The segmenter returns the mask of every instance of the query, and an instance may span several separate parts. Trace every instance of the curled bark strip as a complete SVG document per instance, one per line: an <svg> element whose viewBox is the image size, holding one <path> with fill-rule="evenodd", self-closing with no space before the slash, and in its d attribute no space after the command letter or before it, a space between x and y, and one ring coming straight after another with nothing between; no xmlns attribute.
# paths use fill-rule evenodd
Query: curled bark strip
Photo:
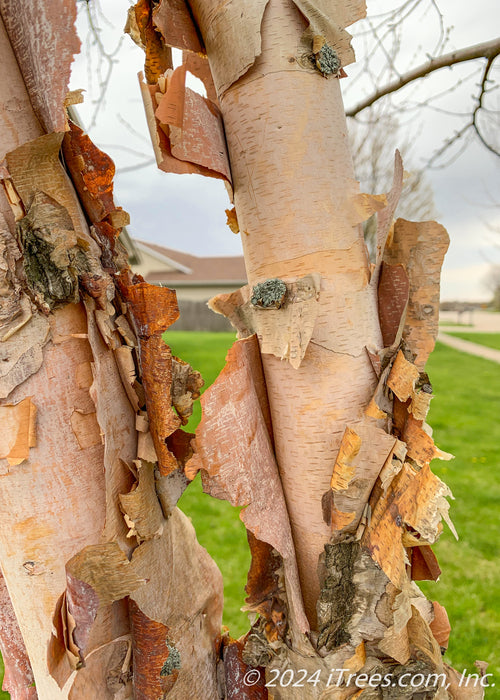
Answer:
<svg viewBox="0 0 500 700"><path fill-rule="evenodd" d="M421 544L433 544L442 532L441 519L445 519L448 524L454 530L448 515L449 504L446 498L452 495L446 485L435 476L426 465L417 472L407 463L392 481L385 494L375 489L371 498L371 522L365 531L361 541L391 581L401 590L406 579L406 567L403 546L403 538L405 526L415 532Z"/></svg>
<svg viewBox="0 0 500 700"><path fill-rule="evenodd" d="M414 364L407 361L401 349L394 360L387 382L387 385L403 405L407 405L407 409L416 421L424 421L428 412L432 398L432 387L429 382L428 377L425 373L421 374ZM399 432L411 439L411 428L407 432L408 419L406 419L404 428L396 422ZM430 445L430 460L435 456L445 458L446 454L438 450L433 451ZM421 444L429 444L429 436L423 436ZM413 445L411 450L415 451Z"/></svg>
<svg viewBox="0 0 500 700"><path fill-rule="evenodd" d="M207 170L214 177L224 178L231 185L231 174L228 155L226 147L222 117L218 108L214 103L186 87L184 99L184 110L181 128L171 125L169 129L169 135L172 155L179 160L189 162Z"/></svg>
<svg viewBox="0 0 500 700"><path fill-rule="evenodd" d="M415 389L416 382L418 381L420 374L416 366L406 360L404 353L400 350L396 356L387 380L387 385L403 403L412 397Z"/></svg>
<svg viewBox="0 0 500 700"><path fill-rule="evenodd" d="M34 678L29 659L8 591L3 577L0 573L0 644L5 671L2 689L10 693L11 700L37 700L38 696L34 683Z"/></svg>
<svg viewBox="0 0 500 700"><path fill-rule="evenodd" d="M309 24L301 39L301 48L305 65L305 59L311 56L314 37L319 37L334 51L340 62L341 66L345 66L355 61L354 52L350 44L351 35L345 31L345 27L364 17L366 13L366 5L364 0L353 0L347 3L341 0L293 0L295 5L304 16Z"/></svg>
<svg viewBox="0 0 500 700"><path fill-rule="evenodd" d="M213 2L190 4L193 12L197 27L204 27L203 37L207 53L210 57L212 74L219 96L224 92L237 80L249 70L261 52L261 25L264 12L269 0L240 0L239 2L219 4Z"/></svg>
<svg viewBox="0 0 500 700"><path fill-rule="evenodd" d="M409 280L403 265L390 265L382 262L378 284L378 311L384 347L389 347L395 343L402 319L404 320L408 302L409 294Z"/></svg>
<svg viewBox="0 0 500 700"><path fill-rule="evenodd" d="M420 546L416 546L411 549L411 578L415 581L430 580L437 581L441 573L441 571L436 557L431 547L427 545Z"/></svg>
<svg viewBox="0 0 500 700"><path fill-rule="evenodd" d="M175 508L165 525L162 537L144 542L135 550L132 560L132 566L147 578L147 583L130 595L144 616L155 622L168 627L167 647L164 640L161 647L165 664L163 679L167 681L172 680L177 669L178 673L172 696L181 699L193 697L209 700L218 700L216 669L217 646L220 635L223 598L222 577L217 567L206 551L197 542L194 530L188 518ZM177 652L176 656L171 655L174 648Z"/></svg>
<svg viewBox="0 0 500 700"><path fill-rule="evenodd" d="M320 275L314 273L294 281L287 281L285 297L279 308L260 309L255 303L253 289L250 285L230 294L222 294L210 300L209 305L211 309L227 317L238 332L240 338L256 333L258 338L261 352L275 355L281 359L287 359L295 370L299 367L304 357L313 333L318 312L321 281Z"/></svg>
<svg viewBox="0 0 500 700"><path fill-rule="evenodd" d="M11 0L0 0L0 12L4 21L36 115L47 132L64 131L66 127L66 120L63 106L67 91L73 55L80 51L80 43L74 26L76 18L76 4L71 0L56 0L48 10L35 3L26 3L21 6ZM36 49L43 46L43 50Z"/></svg>
<svg viewBox="0 0 500 700"><path fill-rule="evenodd" d="M161 33L167 45L173 47L196 54L204 53L203 42L193 21L193 18L186 0L162 0L153 11L153 20L156 27Z"/></svg>
<svg viewBox="0 0 500 700"><path fill-rule="evenodd" d="M393 223L394 214L401 195L403 183L403 165L400 153L396 150L395 155L393 183L390 191L387 195L387 207L377 213L376 255L376 260L374 272L372 274L371 283L378 286L379 281L380 267L382 262L387 241L390 236L390 230Z"/></svg>
<svg viewBox="0 0 500 700"><path fill-rule="evenodd" d="M161 334L173 323L178 319L179 315L175 291L168 288L151 285L141 281L130 280L124 272L119 279L119 287L126 301L130 303L129 309L134 320L137 332L140 338L147 338L151 336Z"/></svg>
<svg viewBox="0 0 500 700"><path fill-rule="evenodd" d="M160 335L154 335L146 339L140 338L142 377L145 394L151 432L161 474L165 476L178 468L178 462L167 447L167 438L181 425L181 420L172 408L172 402L169 388L172 382L172 357L170 349L165 343Z"/></svg>
<svg viewBox="0 0 500 700"><path fill-rule="evenodd" d="M186 78L186 66L182 65L169 74L165 78L165 92L157 92L155 96L158 102L158 106L155 112L155 116L159 123L165 125L182 129L183 122L186 92L185 82Z"/></svg>
<svg viewBox="0 0 500 700"><path fill-rule="evenodd" d="M159 85L145 85L141 83L141 88L158 167L166 172L183 173L196 173L225 180L230 186L231 182L231 174L220 110L213 101L202 96L184 85L186 65L182 65L176 69L171 77L163 78ZM165 80L165 90L161 89L163 80Z"/></svg>
<svg viewBox="0 0 500 700"><path fill-rule="evenodd" d="M416 587L407 586L395 596L391 608L393 623L387 630L383 640L379 642L378 647L380 651L387 656L391 657L401 665L409 669L417 663L425 663L428 673L439 673L443 671L441 652L429 626L434 614L432 605ZM410 696L403 696L409 698L413 697L414 689Z"/></svg>
<svg viewBox="0 0 500 700"><path fill-rule="evenodd" d="M167 647L167 641L168 627L147 617L132 599L129 599L129 606L131 626L133 658L133 687L135 700L149 700L153 698L164 698L173 687L179 674L180 658L177 664L173 659L178 652L173 646ZM168 667L168 672L163 672L164 666Z"/></svg>
<svg viewBox="0 0 500 700"><path fill-rule="evenodd" d="M68 169L82 204L92 224L100 222L107 217L115 213L126 214L121 209L115 207L113 199L113 182L115 170L114 164L110 157L95 146L88 136L73 122L69 121L69 131L65 134L62 145L65 164Z"/></svg>
<svg viewBox="0 0 500 700"><path fill-rule="evenodd" d="M248 529L247 534L252 559L245 589L248 595L246 599L246 609L259 614L259 619L253 626L250 634L258 639L258 645L263 647L264 654L268 653L267 644L274 648L286 638L289 627L289 623L286 596L286 586L283 580L283 569L282 558L270 545L255 538ZM250 654L247 649L245 655Z"/></svg>
<svg viewBox="0 0 500 700"><path fill-rule="evenodd" d="M153 23L152 6L153 3L148 0L139 0L136 5L129 9L127 23L125 27L125 32L129 34L134 42L138 44L146 53L144 69L148 83L153 85L157 81L160 75L166 70L172 67L172 58L170 48L165 45L160 34L155 28Z"/></svg>
<svg viewBox="0 0 500 700"><path fill-rule="evenodd" d="M389 391L387 387L387 378L390 372L391 366L389 363L384 370L380 372L382 366L381 353L372 355L368 352L372 365L379 369L378 382L374 393L365 410L365 416L376 419L385 419L392 413L392 401L389 395Z"/></svg>
<svg viewBox="0 0 500 700"><path fill-rule="evenodd" d="M205 490L214 496L228 500L234 505L247 506L240 514L242 521L258 540L269 543L283 558L287 596L292 623L303 633L309 628L303 609L291 531L277 466L265 419L261 409L262 390L256 388L264 381L256 337L251 336L235 343L228 353L226 365L216 381L202 396L203 418L196 432L198 454L202 464L202 479Z"/></svg>
<svg viewBox="0 0 500 700"><path fill-rule="evenodd" d="M405 422L402 438L407 444L407 456L415 462L419 466L427 465L435 458L447 460L452 459L452 455L444 452L437 448L430 433L429 426L422 420L415 419L413 415L409 414ZM408 407L410 409L411 403Z"/></svg>
<svg viewBox="0 0 500 700"><path fill-rule="evenodd" d="M174 455L180 467L166 476L157 476L155 484L157 495L160 502L164 517L168 519L176 506L179 499L189 484L192 479L187 473L186 466L193 456L194 452L194 434L187 433L179 428L167 438L167 444L169 451Z"/></svg>
<svg viewBox="0 0 500 700"><path fill-rule="evenodd" d="M407 450L405 443L398 440L396 442L393 451L384 466L379 476L380 480L380 485L384 493L386 493L388 487L393 479L402 469L406 458Z"/></svg>
<svg viewBox="0 0 500 700"><path fill-rule="evenodd" d="M179 316L175 292L167 288L153 286L141 281L135 282L127 271L122 271L118 280L119 288L128 305L139 338L140 364L142 372L142 382L149 419L149 425L161 473L166 475L178 468L177 461L167 447L166 440L179 426L181 421L173 409L170 389L172 382L172 358L170 349L163 341L162 334Z"/></svg>
<svg viewBox="0 0 500 700"><path fill-rule="evenodd" d="M129 634L112 640L109 644L97 648L88 655L84 666L78 671L68 694L68 700L78 700L82 698L98 698L102 700L124 700L132 697L133 690L131 681L132 671L131 665L132 647Z"/></svg>
<svg viewBox="0 0 500 700"><path fill-rule="evenodd" d="M251 554L251 563L247 578L245 589L247 596L245 600L249 610L264 614L268 611L269 603L274 597L279 595L279 575L278 570L281 566L281 559L271 545L256 538L251 531L247 530L247 536Z"/></svg>
<svg viewBox="0 0 500 700"><path fill-rule="evenodd" d="M125 515L125 519L130 529L128 536L137 536L138 542L162 535L164 519L162 509L158 500L155 487L154 465L146 462L136 461L138 476L138 482L130 492L119 496L120 504Z"/></svg>
<svg viewBox="0 0 500 700"><path fill-rule="evenodd" d="M193 411L193 402L199 398L201 389L204 383L200 373L195 370L187 363L178 358L172 357L172 387L171 391L172 397L172 403L180 418L183 425L187 423Z"/></svg>
<svg viewBox="0 0 500 700"><path fill-rule="evenodd" d="M99 332L94 313L96 304L94 300L87 297L85 303L87 314L87 326L88 338L92 351L92 381L89 392L95 406L97 420L104 439L104 466L106 517L103 536L106 541L116 540L124 551L130 551L130 542L127 538L127 530L119 506L116 495L130 490L133 481L131 472L126 465L137 457L137 434L135 430L135 414L123 385L115 359L105 344ZM110 386L114 387L113 392L108 391Z"/></svg>
<svg viewBox="0 0 500 700"><path fill-rule="evenodd" d="M408 349L414 356L414 363L421 372L434 346L438 328L440 277L440 272L444 256L449 244L449 238L445 228L434 222L412 223L399 218L395 223L393 236L384 250L384 262L393 265L403 264L409 279L410 287L408 307L403 335L403 339Z"/></svg>
<svg viewBox="0 0 500 700"><path fill-rule="evenodd" d="M412 605L412 616L408 623L408 632L410 652L411 659L422 659L429 664L432 670L442 671L442 655L439 646L432 633L429 625L417 607Z"/></svg>
<svg viewBox="0 0 500 700"><path fill-rule="evenodd" d="M331 523L332 529L337 537L342 533L351 533L356 532L370 493L388 457L392 452L397 439L367 420L365 423L348 426L341 443L332 476L331 483L332 500Z"/></svg>
<svg viewBox="0 0 500 700"><path fill-rule="evenodd" d="M449 697L453 700L483 700L484 696L484 688L479 685L481 684L473 685L470 682L466 687L467 677L457 671L447 664L444 665L447 676L447 681L449 685L448 690Z"/></svg>
<svg viewBox="0 0 500 700"><path fill-rule="evenodd" d="M105 544L91 545L83 549L68 562L66 566L69 587L76 582L86 584L85 590L93 597L98 598L99 604L108 604L123 598L145 583L145 579L138 572L137 568L133 566L115 542Z"/></svg>
<svg viewBox="0 0 500 700"><path fill-rule="evenodd" d="M129 631L128 612L122 600L139 586L144 585L145 580L129 561L115 542L102 545L89 545L69 560L66 566L66 589L57 604L53 620L54 629L48 649L48 667L51 674L61 687L65 684L72 670L79 669L86 664L86 658L101 647L112 643Z"/></svg>
<svg viewBox="0 0 500 700"><path fill-rule="evenodd" d="M442 649L447 649L450 635L451 629L446 609L436 601L433 601L434 614L434 618L430 624L430 627L434 637Z"/></svg>
<svg viewBox="0 0 500 700"><path fill-rule="evenodd" d="M142 96L150 135L158 167L163 171L180 174L199 174L211 177L218 177L214 172L196 164L176 158L172 155L170 140L162 129L160 129L154 113L156 109L155 95L157 91L156 86L146 86L139 75Z"/></svg>
<svg viewBox="0 0 500 700"><path fill-rule="evenodd" d="M119 231L106 221L102 221L95 224L91 227L91 234L98 244L101 250L101 263L105 271L115 273L127 267L127 263L128 253L123 245L117 239Z"/></svg>

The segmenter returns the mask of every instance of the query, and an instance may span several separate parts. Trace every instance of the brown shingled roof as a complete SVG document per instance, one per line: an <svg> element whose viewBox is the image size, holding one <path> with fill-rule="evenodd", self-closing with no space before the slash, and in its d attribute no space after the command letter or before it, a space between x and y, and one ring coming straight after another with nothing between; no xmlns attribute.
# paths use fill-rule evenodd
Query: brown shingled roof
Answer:
<svg viewBox="0 0 500 700"><path fill-rule="evenodd" d="M238 285L246 284L247 279L243 256L199 257L152 243L144 241L138 241L143 245L150 249L173 260L192 270L190 274L180 271L154 271L148 274L146 278L148 282L195 282L199 283L204 282L209 283L232 282Z"/></svg>

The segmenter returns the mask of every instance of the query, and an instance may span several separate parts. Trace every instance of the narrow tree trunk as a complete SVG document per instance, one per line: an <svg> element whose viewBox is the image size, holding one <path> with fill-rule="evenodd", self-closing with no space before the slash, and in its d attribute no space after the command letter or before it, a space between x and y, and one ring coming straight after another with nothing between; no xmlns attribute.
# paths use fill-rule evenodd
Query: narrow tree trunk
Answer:
<svg viewBox="0 0 500 700"><path fill-rule="evenodd" d="M77 9L71 0L55 0L18 6L3 0L0 7L9 34L1 23L0 54L5 72L0 89L1 178L0 209L0 417L2 428L0 439L0 563L16 619L7 607L1 618L0 638L6 664L6 681L14 700L100 699L156 698L176 687L177 697L216 695L216 660L222 608L222 580L214 563L196 541L191 523L174 506L188 482L184 474L192 437L181 430L200 387L200 377L186 364L173 358L161 335L179 315L174 291L150 286L131 273L117 236L129 217L112 202L113 165L67 117L65 109L77 96L66 97L71 59L79 44L73 27ZM194 589L182 596L188 574Z"/></svg>
<svg viewBox="0 0 500 700"><path fill-rule="evenodd" d="M230 227L241 233L250 286L212 300L211 308L230 317L241 337L228 354L226 369L202 399L203 417L197 432L197 454L189 466L191 475L200 468L206 491L246 508L242 513L252 553L246 601L261 616L248 635L236 644L242 668L228 664L234 644L225 644L226 688L247 697L242 681L243 665L264 666L267 680L277 671L316 673L317 685L272 688L272 698L357 697L359 686L344 683L338 670L390 673L394 681L406 673L444 673L440 646L447 646L447 613L426 600L412 580L437 577L439 569L429 546L441 533L440 518L448 519L447 488L429 470L430 459L444 455L434 446L425 422L432 389L423 368L436 338L439 294L438 270L448 243L446 232L438 224L391 223L402 185L402 159L396 154L393 188L385 197L361 194L353 173L338 80L353 57L345 27L363 15L363 2L284 0L220 3L213 0L165 1L151 8L150 22L167 45L185 50L183 66L158 78L149 76L142 92L159 167L172 172L198 172L226 179L236 208L227 214ZM359 223L378 212L376 265L369 266ZM205 101L184 86L186 69L203 78L209 98ZM436 678L428 697L450 696ZM384 689L364 689L366 697L389 697ZM134 28L140 2L129 17L129 33L137 38ZM224 159L220 144L223 121L229 160ZM213 83L201 57L207 55ZM397 696L411 698L413 687ZM146 67L152 54L146 43ZM450 697L461 696L455 686Z"/></svg>
<svg viewBox="0 0 500 700"><path fill-rule="evenodd" d="M102 444L94 408L89 395L91 351L86 336L86 319L82 304L70 304L56 311L48 318L32 307L15 276L15 244L13 215L7 199L2 191L2 248L5 276L3 301L15 323L25 312L31 319L2 343L2 358L7 366L2 375L2 430L5 441L2 464L0 562L35 675L39 697L63 697L47 669L47 649L56 602L65 586L64 564L82 547L99 539L105 516ZM58 146L29 150L15 151L45 134L35 115L2 21L0 50L4 72L1 89L2 115L1 132L2 160L8 152L18 153L18 175L31 157L39 165L50 163L44 176L41 172L38 187L50 193L58 186L49 180L58 169ZM34 196L31 171L21 183L28 200ZM79 445L73 419L81 420L86 449ZM63 197L75 197L68 191L58 193Z"/></svg>
<svg viewBox="0 0 500 700"><path fill-rule="evenodd" d="M262 355L271 412L277 459L291 523L306 610L312 626L316 625L316 603L319 595L318 558L330 536L330 528L322 516L321 499L328 490L340 441L347 424L360 419L377 383L365 346L380 347L381 339L376 308L376 288L368 287L369 271L361 228L353 224L350 200L358 194L347 139L347 130L338 79L327 79L317 71L307 71L296 65L296 48L308 24L291 2L274 0L266 6L261 27L262 50L252 69L219 96L231 163L235 203L250 286L274 278L289 280L313 273L321 275L321 287L314 330L300 368L271 354ZM209 2L191 3L204 34L207 28L202 21L214 11ZM292 333L304 332L299 323ZM230 32L228 27L220 26L218 32Z"/></svg>

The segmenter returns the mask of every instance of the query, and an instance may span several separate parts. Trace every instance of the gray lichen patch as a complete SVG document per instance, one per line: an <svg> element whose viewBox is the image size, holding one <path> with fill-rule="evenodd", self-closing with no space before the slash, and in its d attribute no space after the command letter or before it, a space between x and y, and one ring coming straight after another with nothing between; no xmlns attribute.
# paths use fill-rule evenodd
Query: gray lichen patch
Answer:
<svg viewBox="0 0 500 700"><path fill-rule="evenodd" d="M347 627L354 612L354 601L356 590L353 580L354 572L354 566L360 550L358 542L345 541L337 544L326 544L323 557L324 575L320 596L317 604L318 626L319 635L317 644L318 649L325 648L330 651L351 640Z"/></svg>
<svg viewBox="0 0 500 700"><path fill-rule="evenodd" d="M35 302L45 311L49 311L61 304L76 302L78 298L78 275L89 270L85 253L76 235L70 216L64 207L43 192L37 192L26 214L17 224L17 234L20 247L23 253L23 263L27 287Z"/></svg>
<svg viewBox="0 0 500 700"><path fill-rule="evenodd" d="M255 306L265 309L278 309L282 307L285 302L287 291L286 283L281 280L282 279L274 278L265 281L254 286L252 292L251 303Z"/></svg>
<svg viewBox="0 0 500 700"><path fill-rule="evenodd" d="M181 666L181 657L180 653L176 647L167 640L166 644L168 651L168 656L164 663L160 672L160 676L163 677L171 675L175 670L180 670Z"/></svg>
<svg viewBox="0 0 500 700"><path fill-rule="evenodd" d="M313 51L316 68L325 76L336 76L339 74L341 67L341 61L337 53L330 44L328 44L323 36L315 36L313 40Z"/></svg>
<svg viewBox="0 0 500 700"><path fill-rule="evenodd" d="M340 60L334 49L327 44L325 44L320 51L316 58L316 64L320 71L325 75L336 75L340 72L341 64Z"/></svg>

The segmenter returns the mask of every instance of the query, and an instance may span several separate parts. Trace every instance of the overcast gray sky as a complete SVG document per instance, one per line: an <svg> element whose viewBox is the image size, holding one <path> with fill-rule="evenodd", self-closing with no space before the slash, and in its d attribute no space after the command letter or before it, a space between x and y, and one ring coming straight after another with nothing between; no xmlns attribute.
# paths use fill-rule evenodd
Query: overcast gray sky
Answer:
<svg viewBox="0 0 500 700"><path fill-rule="evenodd" d="M105 99L90 133L95 142L112 156L117 168L115 198L131 215L130 232L133 236L199 255L237 255L241 253L240 239L226 227L224 210L229 205L223 182L194 175L173 175L158 171L155 164L132 170L126 169L153 157L138 85L137 73L143 68L143 53L125 36L119 51ZM442 282L442 299L487 299L489 295L482 282L490 263L500 263L500 160L490 153L474 139L465 152L446 168L428 170L428 178L432 184L440 222L447 227L452 242L444 264ZM440 0L439 4L446 25L451 27L447 51L494 38L498 33L498 0L477 0L473 3L456 0ZM464 64L451 70L445 69L422 81L418 87L408 88L398 96L406 106L425 101L428 96L445 90L460 80L464 83L453 93L444 95L435 106L456 113L467 111L481 70L479 62ZM461 126L461 119L426 108L404 113L401 118L403 133L408 131L415 144L412 157L415 166L422 166L442 142ZM403 36L397 67L403 71L426 60L426 54L432 54L438 36L438 25L433 16L421 11ZM86 88L86 102L78 108L83 121L88 126L99 94L95 53L86 50L87 25L82 15L78 24L83 43L82 52L74 64L71 88ZM358 24L348 30L353 34L359 64L348 68L349 77L342 81L346 105L355 104L370 89L364 75L358 75L366 47ZM99 20L103 41L109 48L116 45L126 18L129 0L114 0L107 3L102 1L106 17ZM376 14L397 4L388 0L368 0L368 13ZM493 76L500 83L500 60ZM491 104L499 108L498 92ZM498 227L498 234L491 233L490 226ZM134 136L125 121L139 134Z"/></svg>

